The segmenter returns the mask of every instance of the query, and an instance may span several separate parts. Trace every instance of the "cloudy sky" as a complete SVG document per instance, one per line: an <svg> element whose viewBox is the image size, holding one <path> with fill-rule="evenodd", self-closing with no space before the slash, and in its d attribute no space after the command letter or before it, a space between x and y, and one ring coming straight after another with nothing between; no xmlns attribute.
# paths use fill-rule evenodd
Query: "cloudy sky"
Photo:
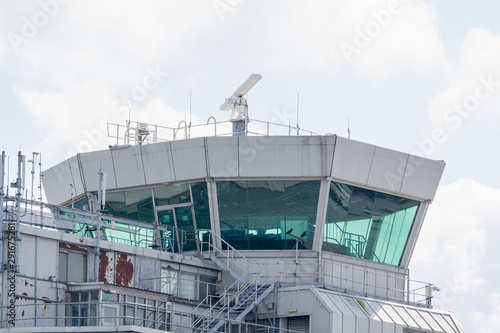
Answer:
<svg viewBox="0 0 500 333"><path fill-rule="evenodd" d="M174 127L187 116L191 98L192 123L203 123L212 115L219 121L229 118L218 106L253 72L264 76L249 94L250 117L296 124L297 94L300 98L299 126L304 129L346 136L349 120L351 138L402 151L446 161L447 165L437 196L428 213L411 266L413 278L434 283L442 289L435 297L435 307L454 311L467 332L495 332L500 326L500 289L498 285L500 244L493 235L500 232L497 210L500 206L499 138L500 110L500 4L494 0L465 1L461 0L340 0L332 1L256 0L70 1L66 0L14 1L0 0L0 57L1 127L0 142L12 161L20 148L26 154L41 152L45 169L78 152L104 148L111 143L105 132L107 122L125 123L127 118Z"/></svg>

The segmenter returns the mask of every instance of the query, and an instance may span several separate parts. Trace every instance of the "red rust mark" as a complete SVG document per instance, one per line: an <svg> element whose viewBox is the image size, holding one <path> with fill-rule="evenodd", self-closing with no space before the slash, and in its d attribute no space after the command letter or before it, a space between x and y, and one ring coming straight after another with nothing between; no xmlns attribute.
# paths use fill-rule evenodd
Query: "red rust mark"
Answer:
<svg viewBox="0 0 500 333"><path fill-rule="evenodd" d="M60 242L59 244L59 248L62 249L70 250L79 252L83 253L87 253L88 251L86 247L77 245Z"/></svg>
<svg viewBox="0 0 500 333"><path fill-rule="evenodd" d="M25 282L25 286L28 286L29 283L26 281Z"/></svg>
<svg viewBox="0 0 500 333"><path fill-rule="evenodd" d="M99 281L102 282L108 282L106 278L106 272L109 268L109 262L108 251L104 251L102 250L100 251L99 260Z"/></svg>
<svg viewBox="0 0 500 333"><path fill-rule="evenodd" d="M25 311L23 310L21 314L22 317L24 317Z"/></svg>
<svg viewBox="0 0 500 333"><path fill-rule="evenodd" d="M24 292L20 295L28 297L28 294L25 292Z"/></svg>
<svg viewBox="0 0 500 333"><path fill-rule="evenodd" d="M51 301L50 298L46 297L42 297L41 299L45 302L43 303L49 303Z"/></svg>
<svg viewBox="0 0 500 333"><path fill-rule="evenodd" d="M119 285L128 286L132 286L132 281L134 272L134 268L132 262L132 260L128 258L126 254L117 254L116 259L116 279L115 283Z"/></svg>

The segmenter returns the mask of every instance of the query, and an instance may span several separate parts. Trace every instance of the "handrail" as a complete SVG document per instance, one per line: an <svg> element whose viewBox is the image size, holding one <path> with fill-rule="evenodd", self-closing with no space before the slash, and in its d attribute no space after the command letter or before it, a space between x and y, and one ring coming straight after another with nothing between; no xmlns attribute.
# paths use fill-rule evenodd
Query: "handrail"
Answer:
<svg viewBox="0 0 500 333"><path fill-rule="evenodd" d="M231 269L236 266L244 273L240 275L243 279L250 274L248 271L234 262L234 253L236 253L248 262L252 262L219 236L214 234L208 229L198 229L197 240L202 255L204 246L207 245L208 253L215 256L219 252L224 258L228 260L228 264L227 267ZM224 299L229 296L229 292L235 289L239 291L245 288L247 284L241 288L239 279L232 284L219 296L219 300L211 306L192 324L197 325L213 311L217 307L221 305L221 302L227 304L234 300L238 293L230 296L228 302L223 302ZM222 249L218 249L214 246L213 237L216 237L227 245L227 250L228 254L225 254ZM193 314L204 304L209 296L208 296L198 304L191 312ZM198 236L201 234L208 234L209 236L208 242L203 240L199 240ZM232 264L230 268L229 262ZM233 255L229 255L230 252Z"/></svg>
<svg viewBox="0 0 500 333"><path fill-rule="evenodd" d="M26 327L30 321L35 320L43 321L43 327L102 327L110 323L117 325L134 325L163 331L176 332L177 330L192 329L190 325L189 326L180 324L171 319L167 316L141 317L129 316L122 310L124 306L131 303L122 301L112 302L86 301L78 302L46 302L36 302L16 305L16 309L27 309L25 315L16 317L15 322L21 324L15 326ZM227 320L231 325L238 325L246 332L254 332L265 330L268 332L285 333L301 333L301 332L293 330L252 323L241 321ZM86 307L95 306L99 308L94 315L90 315L90 310L87 316L82 316L79 310L78 315L74 316L70 309L72 306L79 307ZM33 307L37 307L46 308L51 306L55 306L54 315L44 311L33 312L28 310ZM104 306L116 306L116 315L106 315L102 308ZM170 309L159 310L151 306L144 304L137 304L137 306L163 313L171 313ZM0 327L6 327L7 323L12 319L8 318L0 320ZM181 316L191 316L187 312L175 310L175 314ZM0 311L5 311L9 306L0 306ZM53 325L46 323L51 321ZM35 313L39 314L37 317Z"/></svg>
<svg viewBox="0 0 500 333"><path fill-rule="evenodd" d="M232 135L231 120L218 121L211 115L205 124L188 125L184 119L175 127L161 126L154 124L143 123L138 121L127 121L126 125L111 123L107 122L107 136L116 140L116 146L132 144L143 144L173 141L192 137L191 132L198 130L200 135L194 137L206 136L214 132L214 136L228 136ZM303 133L310 136L321 135L312 131L305 130L297 126L286 125L268 121L264 121L253 119L248 121L248 126L253 128L248 128L247 133L258 136L269 136L286 129L286 135L291 136L294 131L299 135ZM140 142L138 140L138 132L140 134L141 126L145 126L153 135L153 137L147 136L142 138ZM217 128L224 124L227 124L226 132L219 133ZM185 130L184 138L179 138L178 133L181 129ZM259 124L267 125L265 129L259 128ZM274 131L269 127L273 125ZM211 131L209 127L214 126ZM119 133L124 133L122 137ZM184 124L181 128L182 123Z"/></svg>
<svg viewBox="0 0 500 333"><path fill-rule="evenodd" d="M216 320L221 320L225 318L219 316L222 314L227 317L226 320L229 319L229 312L231 308L230 304L235 300L248 293L252 288L256 288L250 298L254 296L256 301L257 299L259 291L271 282L276 283L277 281L277 277L280 273L279 271L269 276L262 283L260 280L268 272L271 267L275 267L283 258L277 258L276 261L271 263L257 274L254 274L253 279L241 288L238 288L236 294L232 295L226 304L221 308L216 316L212 318L209 322L205 322L206 327L212 324ZM220 301L224 299L221 294L220 300L210 308L193 323L193 327L202 323L207 317L205 314L212 312L214 308L218 305ZM247 262L252 262L219 236L212 233L208 230L199 230L201 231L208 232L227 244L228 252L231 247L233 252L238 253L239 257L243 259ZM214 252L223 253L222 250L216 249L212 242L208 243L209 249L212 248ZM284 256L293 255L299 243L297 241L295 247ZM231 286L239 285L239 281L237 281ZM229 287L227 290L228 293L233 288ZM226 257L232 261L233 261L229 255ZM245 275L249 273L246 270ZM238 267L242 267L235 263ZM199 247L203 249L203 246ZM258 262L256 264L260 266Z"/></svg>
<svg viewBox="0 0 500 333"><path fill-rule="evenodd" d="M358 234L352 233L345 231L341 228L337 224L331 217L327 217L327 221L331 221L334 226L339 229L340 233L341 241L331 237L325 236L327 239L331 239L335 240L337 244L342 245L349 245L349 249L352 249L357 254L356 258L363 258L362 248L360 249L352 243L357 242L357 245L362 247L366 245L366 249L372 253L375 258L377 262L382 262L381 261L376 254L364 236ZM358 238L357 241L352 239L354 238Z"/></svg>

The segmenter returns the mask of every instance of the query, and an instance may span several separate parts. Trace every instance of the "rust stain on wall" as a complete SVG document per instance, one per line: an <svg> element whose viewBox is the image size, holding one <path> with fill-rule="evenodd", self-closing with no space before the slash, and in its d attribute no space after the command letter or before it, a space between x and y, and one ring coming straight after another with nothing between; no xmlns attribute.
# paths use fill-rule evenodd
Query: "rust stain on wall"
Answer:
<svg viewBox="0 0 500 333"><path fill-rule="evenodd" d="M62 249L71 250L83 253L87 253L88 252L86 247L81 246L77 245L60 242L59 244L59 248Z"/></svg>
<svg viewBox="0 0 500 333"><path fill-rule="evenodd" d="M99 256L99 281L102 282L107 282L106 277L106 273L108 270L112 270L113 269L109 267L109 262L108 251L105 251L101 250Z"/></svg>
<svg viewBox="0 0 500 333"><path fill-rule="evenodd" d="M128 286L132 286L134 270L134 265L133 267L132 259L125 254L120 254L119 252L116 256L116 279L115 283L119 285Z"/></svg>

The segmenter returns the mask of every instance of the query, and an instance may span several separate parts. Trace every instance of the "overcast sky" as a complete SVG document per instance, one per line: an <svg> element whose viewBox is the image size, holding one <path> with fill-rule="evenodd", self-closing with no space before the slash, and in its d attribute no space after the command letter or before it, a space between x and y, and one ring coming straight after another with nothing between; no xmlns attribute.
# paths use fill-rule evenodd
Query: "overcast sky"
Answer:
<svg viewBox="0 0 500 333"><path fill-rule="evenodd" d="M252 73L261 73L263 78L248 95L250 118L296 123L297 97L300 93L299 126L316 132L346 136L349 118L351 138L389 148L445 161L447 165L436 198L429 211L411 265L411 277L431 282L442 288L435 298L435 307L454 311L467 332L495 332L500 326L500 289L498 285L500 244L494 235L500 232L497 210L500 206L499 137L500 109L500 5L497 0L462 1L438 0L279 1L241 0L88 1L66 0L16 1L0 0L0 55L1 129L0 142L12 161L20 148L26 154L42 152L44 170L77 152L106 148L113 141L106 139L104 124L109 121L124 124L130 115L131 119L175 127L186 116L192 96L192 123L202 123L213 115L218 121L227 119L229 114L219 111L220 104Z"/></svg>

